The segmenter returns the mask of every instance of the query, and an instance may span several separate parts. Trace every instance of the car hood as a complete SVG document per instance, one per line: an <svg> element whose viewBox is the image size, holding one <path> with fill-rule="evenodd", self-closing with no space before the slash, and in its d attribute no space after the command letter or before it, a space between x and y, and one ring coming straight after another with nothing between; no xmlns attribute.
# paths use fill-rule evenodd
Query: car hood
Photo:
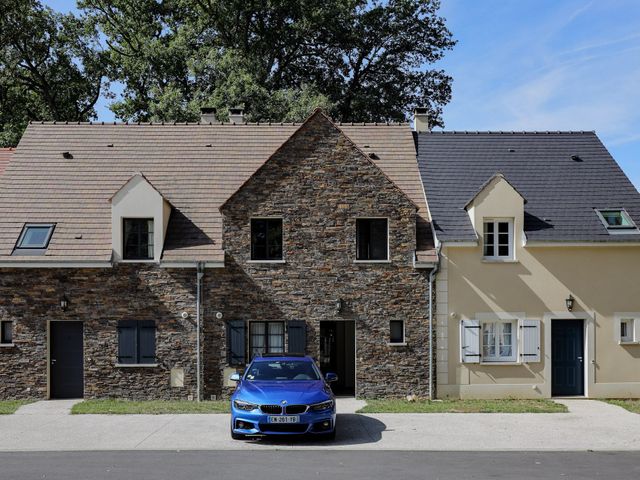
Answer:
<svg viewBox="0 0 640 480"><path fill-rule="evenodd" d="M289 404L311 404L321 402L332 398L332 394L330 390L323 381L279 381L275 382L263 381L245 381L241 382L234 395L234 398L258 404L281 404L285 401Z"/></svg>

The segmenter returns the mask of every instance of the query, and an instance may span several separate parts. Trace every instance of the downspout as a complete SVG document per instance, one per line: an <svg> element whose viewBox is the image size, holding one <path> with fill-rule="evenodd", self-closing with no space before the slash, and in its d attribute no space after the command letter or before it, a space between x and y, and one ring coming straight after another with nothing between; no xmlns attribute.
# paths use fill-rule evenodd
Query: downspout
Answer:
<svg viewBox="0 0 640 480"><path fill-rule="evenodd" d="M204 275L204 265L201 261L196 263L197 269L196 316L196 324L197 328L196 343L196 401L200 402L202 397L201 392L201 310L202 310L201 306L202 300L201 289L202 279Z"/></svg>
<svg viewBox="0 0 640 480"><path fill-rule="evenodd" d="M429 383L428 394L429 400L434 400L433 390L434 392L434 359L433 342L434 338L433 325L433 283L436 275L440 267L440 260L441 244L439 244L436 250L437 261L435 266L431 271L429 275L429 289L428 287L429 295L429 338Z"/></svg>

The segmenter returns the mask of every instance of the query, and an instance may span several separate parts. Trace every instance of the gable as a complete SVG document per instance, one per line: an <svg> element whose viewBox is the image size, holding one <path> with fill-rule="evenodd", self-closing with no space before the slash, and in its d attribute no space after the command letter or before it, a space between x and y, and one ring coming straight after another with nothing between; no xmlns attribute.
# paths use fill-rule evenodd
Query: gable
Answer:
<svg viewBox="0 0 640 480"><path fill-rule="evenodd" d="M327 169L332 168L331 161L337 159L336 155L332 154L332 149L351 149L352 169L366 165L368 169L373 169L396 189L400 196L418 211L420 207L386 175L366 153L349 138L344 132L323 113L321 109L316 109L312 114L274 153L271 157L259 167L253 175L249 178L221 205L220 210L223 211L230 208L229 205L237 203L235 198L241 195L242 189L249 188L253 184L260 182L261 174L273 164L280 162L278 168L282 168L282 159L289 155L297 155L301 162L307 155L324 155ZM358 174L355 170L351 174Z"/></svg>

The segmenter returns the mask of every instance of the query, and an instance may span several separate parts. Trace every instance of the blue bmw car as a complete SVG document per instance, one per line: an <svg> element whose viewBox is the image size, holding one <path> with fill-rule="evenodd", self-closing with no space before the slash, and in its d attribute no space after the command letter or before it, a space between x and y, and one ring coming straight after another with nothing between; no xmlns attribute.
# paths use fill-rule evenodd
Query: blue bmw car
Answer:
<svg viewBox="0 0 640 480"><path fill-rule="evenodd" d="M241 439L248 436L310 434L330 439L335 438L336 426L336 410L335 397L328 383L338 380L336 375L328 372L324 379L313 359L307 356L297 356L290 354L281 354L277 356L272 354L255 358L250 364L241 378L238 373L231 375L230 379L239 383L231 399L231 436L235 439Z"/></svg>

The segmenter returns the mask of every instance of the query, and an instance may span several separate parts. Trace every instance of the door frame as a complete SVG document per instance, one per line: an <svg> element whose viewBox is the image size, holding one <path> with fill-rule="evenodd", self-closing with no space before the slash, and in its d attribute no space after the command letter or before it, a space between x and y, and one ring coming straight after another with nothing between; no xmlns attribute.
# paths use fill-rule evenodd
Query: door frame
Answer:
<svg viewBox="0 0 640 480"><path fill-rule="evenodd" d="M337 323L348 322L353 322L354 326L354 360L353 358L354 366L354 397L358 399L358 361L357 357L358 349L358 323L356 319L350 319L336 319L318 320L318 352L320 352L320 343L321 339L320 330L320 324L323 322L333 322Z"/></svg>
<svg viewBox="0 0 640 480"><path fill-rule="evenodd" d="M583 364L584 386L584 398L589 398L590 391L595 381L594 377L595 371L591 363L595 361L595 312L566 312L549 312L544 315L545 338L544 343L545 347L544 356L545 363L544 368L544 389L543 393L545 397L552 399L552 321L573 320L583 320L583 346L584 360Z"/></svg>
<svg viewBox="0 0 640 480"><path fill-rule="evenodd" d="M46 332L47 337L46 344L46 361L47 365L46 372L47 381L46 390L46 399L51 400L51 322L76 322L83 323L83 339L82 343L83 357L83 396L84 394L85 370L84 367L85 341L85 336L84 323L82 320L72 319L47 319Z"/></svg>

